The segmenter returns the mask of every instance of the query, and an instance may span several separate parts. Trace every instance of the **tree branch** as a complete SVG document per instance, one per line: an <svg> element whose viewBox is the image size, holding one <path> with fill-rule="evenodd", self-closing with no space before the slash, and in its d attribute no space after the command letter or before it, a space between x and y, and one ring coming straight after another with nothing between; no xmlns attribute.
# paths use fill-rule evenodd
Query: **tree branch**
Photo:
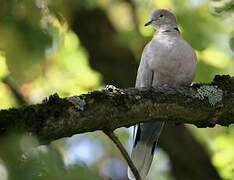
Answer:
<svg viewBox="0 0 234 180"><path fill-rule="evenodd" d="M112 130L106 129L102 131L114 142L116 146L119 150L126 161L132 172L136 180L141 180L141 178L138 171L130 157L124 147L119 140Z"/></svg>
<svg viewBox="0 0 234 180"><path fill-rule="evenodd" d="M75 134L88 132L98 130L111 129L113 130L120 127L128 127L137 123L155 121L166 121L179 124L184 123L194 124L199 127L212 127L217 124L227 126L234 123L234 77L226 76L216 76L213 82L205 85L195 84L191 87L184 87L176 88L164 87L145 89L147 88L139 88L119 89L111 86L99 91L94 91L87 94L65 98L59 98L56 94L51 96L40 104L25 106L0 111L0 134L8 133L11 131L26 131L31 133L37 137L43 143L47 143L53 140L74 135Z"/></svg>

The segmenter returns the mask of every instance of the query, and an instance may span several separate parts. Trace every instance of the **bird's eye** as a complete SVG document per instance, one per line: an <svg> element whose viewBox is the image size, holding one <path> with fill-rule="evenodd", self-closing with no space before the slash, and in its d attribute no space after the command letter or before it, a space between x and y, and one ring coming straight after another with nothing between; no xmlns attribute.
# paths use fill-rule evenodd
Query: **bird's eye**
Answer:
<svg viewBox="0 0 234 180"><path fill-rule="evenodd" d="M162 13L160 16L161 17L163 17Z"/></svg>

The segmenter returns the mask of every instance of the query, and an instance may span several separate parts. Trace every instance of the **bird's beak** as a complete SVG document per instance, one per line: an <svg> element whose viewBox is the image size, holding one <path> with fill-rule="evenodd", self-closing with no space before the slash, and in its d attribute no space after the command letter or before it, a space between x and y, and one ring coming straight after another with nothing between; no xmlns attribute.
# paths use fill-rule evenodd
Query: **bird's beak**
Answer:
<svg viewBox="0 0 234 180"><path fill-rule="evenodd" d="M151 20L144 25L145 26L147 26L151 24L153 20Z"/></svg>

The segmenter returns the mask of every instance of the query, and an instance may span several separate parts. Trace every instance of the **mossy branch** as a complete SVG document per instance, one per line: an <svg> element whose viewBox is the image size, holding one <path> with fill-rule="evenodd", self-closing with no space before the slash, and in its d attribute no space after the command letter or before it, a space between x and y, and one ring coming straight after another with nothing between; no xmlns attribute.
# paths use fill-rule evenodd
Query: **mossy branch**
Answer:
<svg viewBox="0 0 234 180"><path fill-rule="evenodd" d="M185 123L193 124L199 127L212 127L218 124L223 126L227 126L234 123L234 77L216 75L212 83L203 85L201 84L195 84L190 87L184 87L176 88L164 87L145 89L147 88L137 88L119 89L112 86L108 86L104 89L99 91L94 91L87 94L65 98L61 98L56 94L51 96L40 104L25 106L0 111L0 134L8 133L11 131L26 131L34 135L43 143L47 143L53 140L74 135L75 134L107 129L113 130L120 127L128 127L140 122L159 121L166 121L178 124Z"/></svg>

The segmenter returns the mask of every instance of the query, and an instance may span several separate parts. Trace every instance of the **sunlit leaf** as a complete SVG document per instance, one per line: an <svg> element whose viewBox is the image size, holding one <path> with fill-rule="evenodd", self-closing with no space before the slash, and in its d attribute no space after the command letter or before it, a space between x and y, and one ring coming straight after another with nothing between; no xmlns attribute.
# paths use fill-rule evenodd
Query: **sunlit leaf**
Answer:
<svg viewBox="0 0 234 180"><path fill-rule="evenodd" d="M5 57L0 55L0 79L6 77L9 73L6 63L6 61Z"/></svg>

